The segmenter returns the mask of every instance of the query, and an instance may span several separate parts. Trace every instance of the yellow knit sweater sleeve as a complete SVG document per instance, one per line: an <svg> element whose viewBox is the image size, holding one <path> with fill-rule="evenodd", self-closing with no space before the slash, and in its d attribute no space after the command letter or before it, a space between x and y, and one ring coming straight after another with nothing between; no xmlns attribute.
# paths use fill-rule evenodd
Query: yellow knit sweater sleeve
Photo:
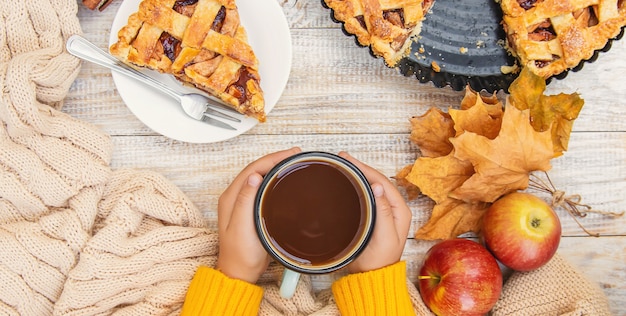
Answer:
<svg viewBox="0 0 626 316"><path fill-rule="evenodd" d="M197 271L188 289L182 311L180 316L201 315L257 315L259 310L263 294L262 288L244 281L230 278L218 271L209 267L201 266Z"/></svg>
<svg viewBox="0 0 626 316"><path fill-rule="evenodd" d="M351 274L340 279L333 283L332 288L336 303L340 311L342 316L391 315L397 316L410 315L415 315L408 291L406 277L406 263L402 261L395 264L376 270L361 273Z"/></svg>

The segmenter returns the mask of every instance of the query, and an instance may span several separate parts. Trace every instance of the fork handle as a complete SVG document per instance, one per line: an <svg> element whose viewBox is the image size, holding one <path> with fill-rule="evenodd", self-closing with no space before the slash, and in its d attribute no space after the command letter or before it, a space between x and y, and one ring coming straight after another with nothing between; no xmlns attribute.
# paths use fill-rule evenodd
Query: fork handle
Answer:
<svg viewBox="0 0 626 316"><path fill-rule="evenodd" d="M121 62L117 59L99 48L80 35L73 35L67 40L66 47L67 51L73 55L82 59L110 69L122 74L138 80L147 84L166 94L180 102L181 100L180 93L174 90L149 76L134 69Z"/></svg>

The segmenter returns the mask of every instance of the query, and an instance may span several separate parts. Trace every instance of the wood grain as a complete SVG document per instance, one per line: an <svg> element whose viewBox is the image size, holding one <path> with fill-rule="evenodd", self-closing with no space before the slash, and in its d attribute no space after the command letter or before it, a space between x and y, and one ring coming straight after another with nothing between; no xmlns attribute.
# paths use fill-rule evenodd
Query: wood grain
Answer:
<svg viewBox="0 0 626 316"><path fill-rule="evenodd" d="M154 170L164 175L183 190L199 207L208 218L216 220L215 214L217 198L244 166L262 155L294 146L298 146L305 150L322 150L336 153L344 149L360 160L379 170L391 178L404 166L413 163L418 154L416 147L409 142L407 133L401 134L337 134L266 135L262 137L243 135L234 139L216 144L190 144L168 140L161 136L137 136L113 137L115 152L112 163L113 168L133 168ZM611 133L575 133L572 138L570 149L561 157L554 160L553 167L549 174L556 187L570 194L581 194L583 202L605 211L616 212L626 209L626 200L622 197L626 189L626 164L618 163L626 160L626 149L623 145L623 134ZM605 235L626 235L626 216L614 218L601 215L591 214L580 221L589 229ZM429 219L432 203L428 198L422 197L415 201L409 201L414 213L413 228L421 226ZM583 232L564 210L558 209L558 213L563 220L563 236L585 236ZM549 195L539 195L549 201Z"/></svg>
<svg viewBox="0 0 626 316"><path fill-rule="evenodd" d="M415 78L402 76L397 70L386 67L380 59L372 58L368 49L356 45L353 37L345 36L339 25L330 19L330 11L322 7L319 0L278 0L290 25L293 44L292 70L284 93L268 117L268 121L233 139L214 144L188 144L169 139L153 132L132 115L119 96L109 70L85 62L65 101L63 111L79 119L93 123L111 136L114 147L112 169L130 168L150 170L160 173L177 185L199 208L208 219L210 228L216 229L217 198L242 168L262 155L297 145L305 150L346 151L391 177L405 165L412 164L419 154L419 149L408 140L410 116L423 114L430 106L445 109L458 106L464 93L417 82ZM615 212L626 211L626 78L626 40L613 42L611 50L601 53L596 62L586 64L579 72L570 72L564 80L551 80L545 93L552 94L578 92L585 101L585 105L574 125L569 150L561 157L554 159L550 177L558 188L570 194L581 194L583 202L601 210ZM610 299L612 311L617 315L626 315L626 216L615 218L594 213L580 220L588 229L602 234L600 238L588 237L564 210L558 209L563 225L563 236L559 253L591 279L598 282ZM425 253L434 243L412 239L415 230L428 220L433 202L424 196L408 202L414 214L403 258L408 261L408 276L414 281L420 263ZM114 15L122 1L115 1L103 12L95 12L80 6L79 16L85 37L102 48L106 48ZM325 289L340 273L313 277L315 289Z"/></svg>

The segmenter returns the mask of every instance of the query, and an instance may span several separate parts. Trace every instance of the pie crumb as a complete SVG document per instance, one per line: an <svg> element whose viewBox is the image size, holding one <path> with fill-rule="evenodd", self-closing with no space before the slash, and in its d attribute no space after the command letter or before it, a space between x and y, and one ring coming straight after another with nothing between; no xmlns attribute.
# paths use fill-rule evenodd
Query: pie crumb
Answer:
<svg viewBox="0 0 626 316"><path fill-rule="evenodd" d="M436 61L432 61L431 64L432 69L436 72L440 72L440 70L441 70L439 65L438 65Z"/></svg>
<svg viewBox="0 0 626 316"><path fill-rule="evenodd" d="M516 64L511 66L505 65L500 67L503 74L517 73L519 69L518 65Z"/></svg>
<svg viewBox="0 0 626 316"><path fill-rule="evenodd" d="M460 49L459 49L461 54L466 54L468 52L468 48L464 47L460 47Z"/></svg>

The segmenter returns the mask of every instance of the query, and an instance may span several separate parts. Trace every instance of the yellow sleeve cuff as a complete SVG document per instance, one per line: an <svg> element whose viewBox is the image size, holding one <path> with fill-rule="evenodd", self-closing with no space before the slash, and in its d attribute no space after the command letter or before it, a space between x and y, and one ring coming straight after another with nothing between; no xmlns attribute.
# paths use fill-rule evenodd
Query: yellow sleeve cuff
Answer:
<svg viewBox="0 0 626 316"><path fill-rule="evenodd" d="M262 288L244 281L230 278L218 271L209 267L201 266L197 271L189 286L180 316L197 315L257 315L259 310L263 294Z"/></svg>
<svg viewBox="0 0 626 316"><path fill-rule="evenodd" d="M332 288L336 303L340 311L342 316L388 315L400 316L405 315L415 315L408 291L406 277L406 263L402 261L395 264L379 269L362 273L352 274L345 276L333 283Z"/></svg>

